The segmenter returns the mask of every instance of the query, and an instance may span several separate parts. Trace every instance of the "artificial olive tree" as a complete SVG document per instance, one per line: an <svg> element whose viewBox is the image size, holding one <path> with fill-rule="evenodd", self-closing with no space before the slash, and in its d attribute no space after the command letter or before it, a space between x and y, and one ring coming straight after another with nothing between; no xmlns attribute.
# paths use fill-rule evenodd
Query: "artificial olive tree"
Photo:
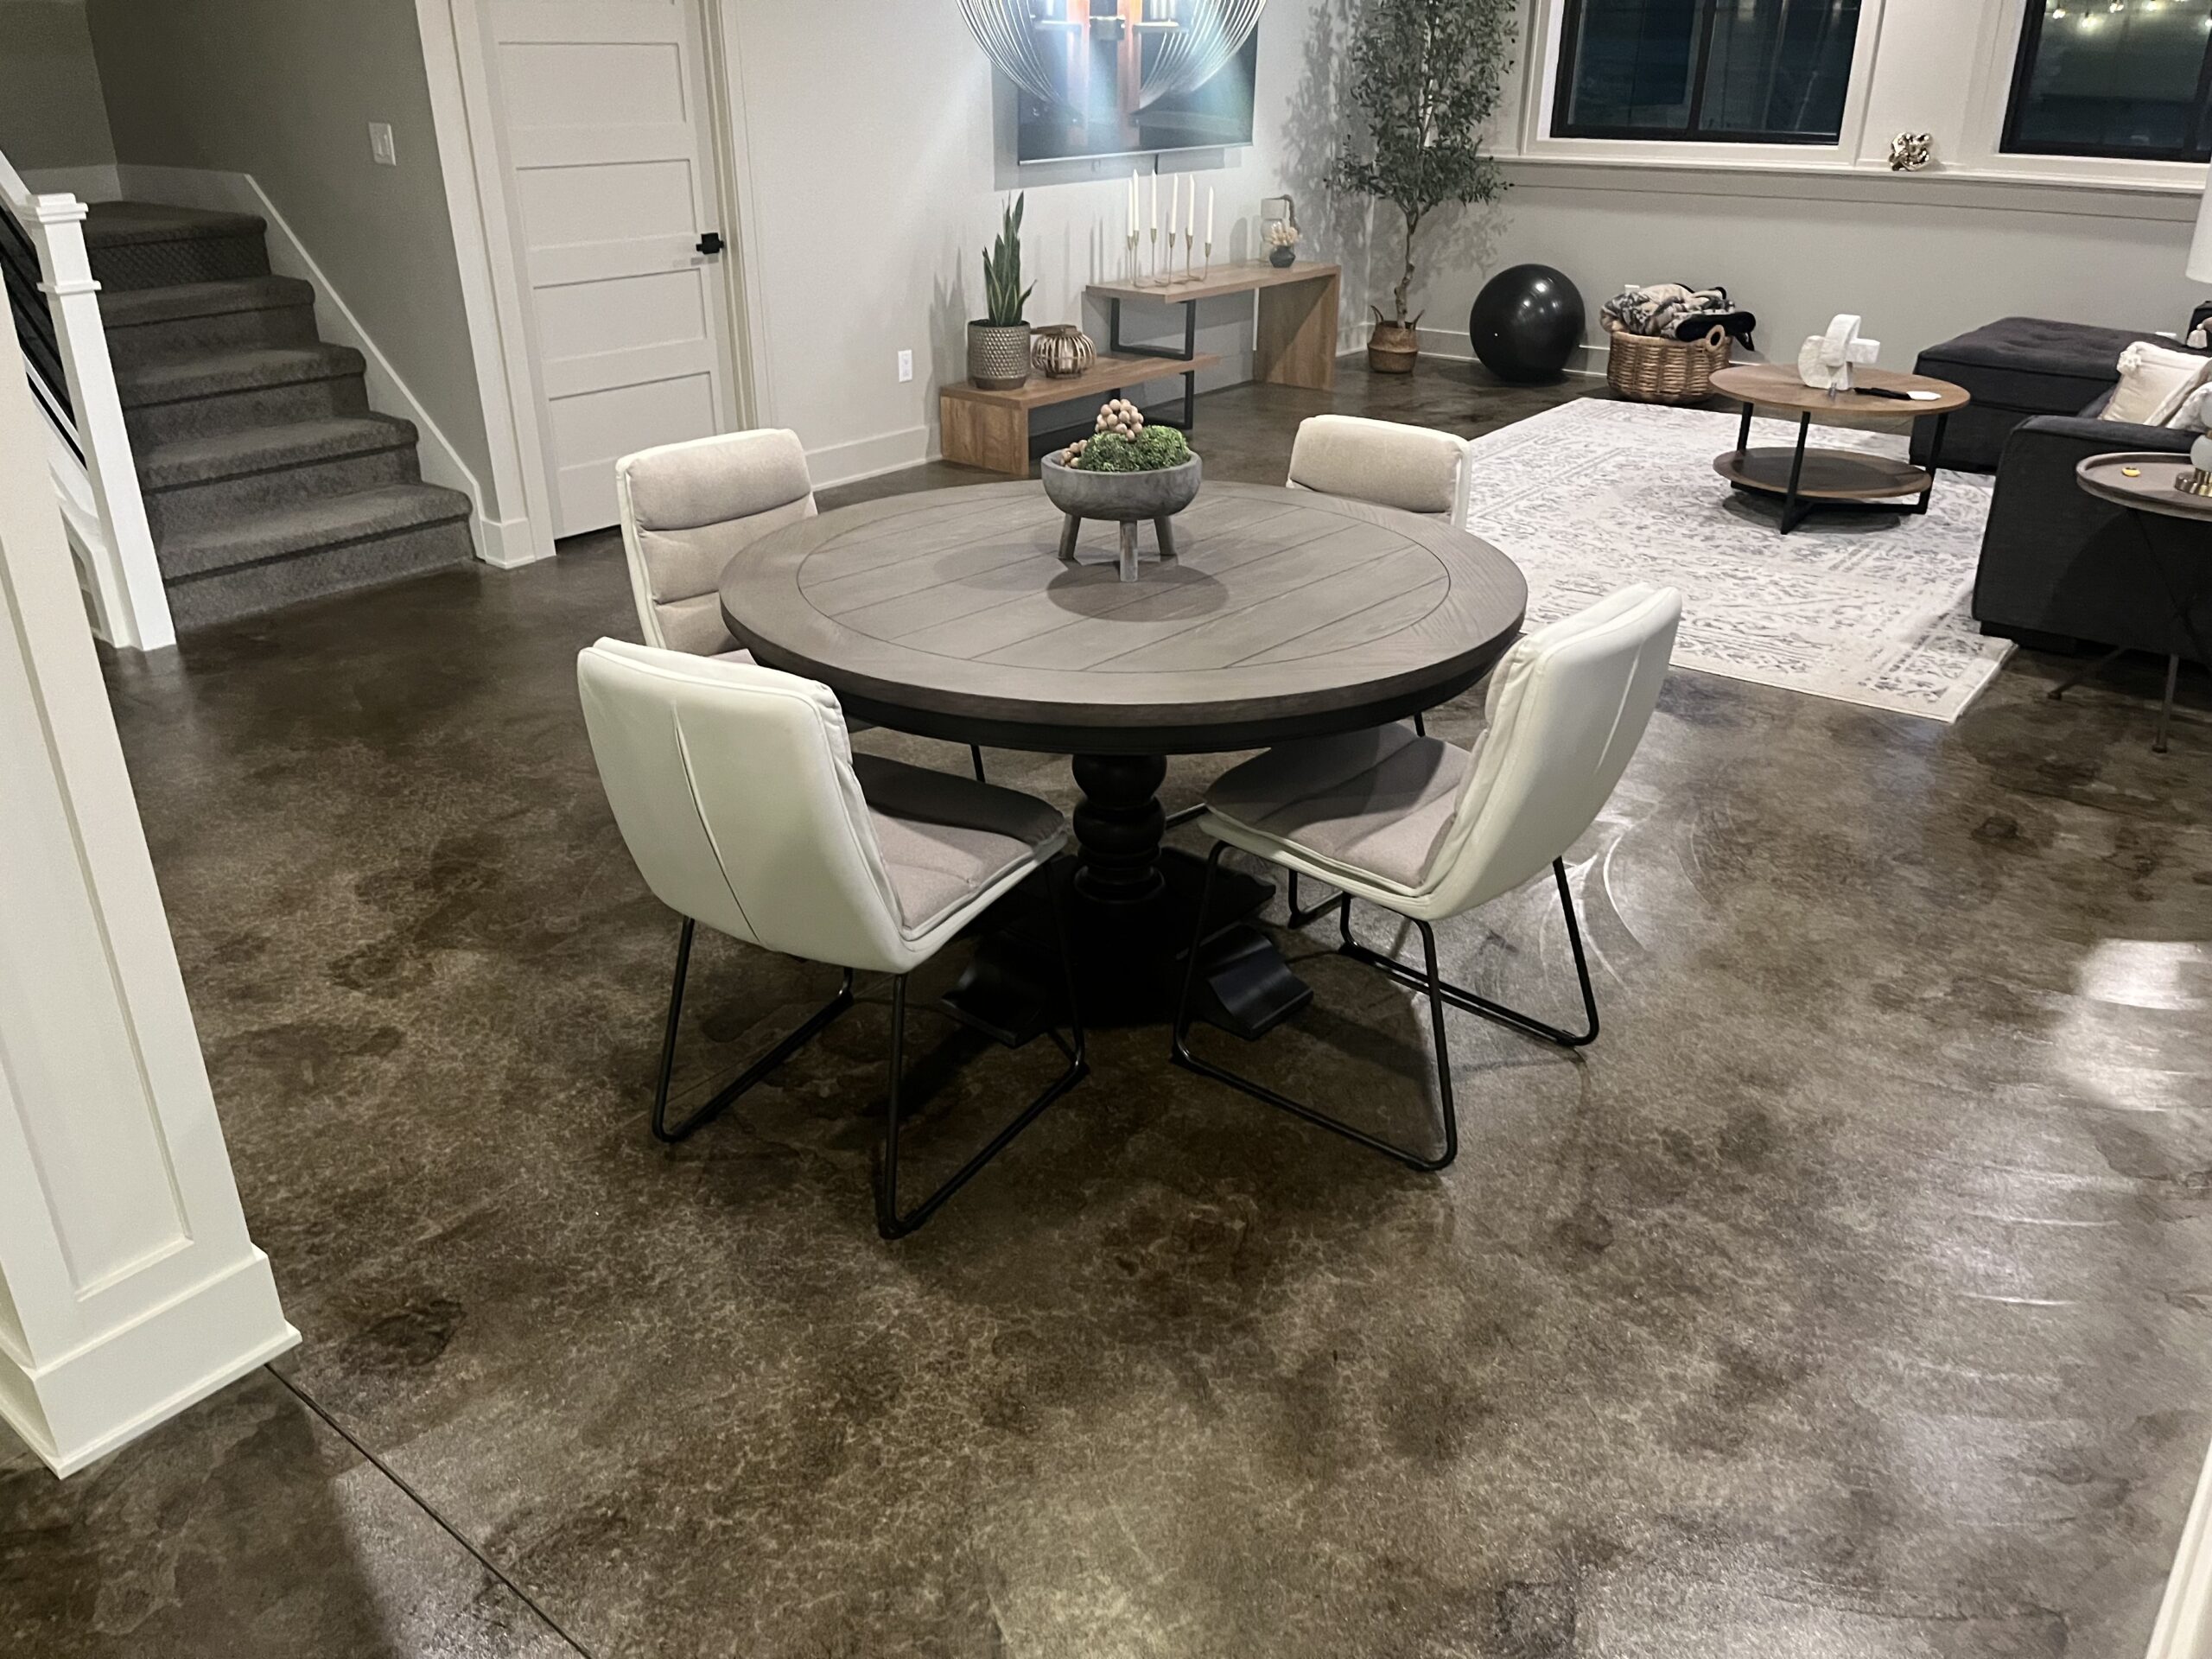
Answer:
<svg viewBox="0 0 2212 1659"><path fill-rule="evenodd" d="M1364 154L1348 145L1334 169L1338 188L1367 194L1399 208L1406 225L1406 260L1394 294L1395 323L1406 327L1408 294L1414 274L1414 238L1424 219L1445 204L1494 200L1507 188L1497 161L1482 149L1482 129L1496 108L1516 33L1516 0L1366 0L1351 43L1350 96L1368 122Z"/></svg>

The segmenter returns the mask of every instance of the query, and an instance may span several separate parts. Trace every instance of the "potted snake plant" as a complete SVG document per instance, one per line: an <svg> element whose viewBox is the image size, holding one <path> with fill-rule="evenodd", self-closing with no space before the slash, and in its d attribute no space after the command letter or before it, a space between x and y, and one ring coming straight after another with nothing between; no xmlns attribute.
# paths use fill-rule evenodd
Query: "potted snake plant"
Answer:
<svg viewBox="0 0 2212 1659"><path fill-rule="evenodd" d="M979 390L1012 390L1025 385L1031 373L1031 329L1023 315L1034 285L1023 287L1020 236L1026 197L1019 194L1005 212L1001 230L993 247L982 251L987 316L968 323L968 359L970 381Z"/></svg>

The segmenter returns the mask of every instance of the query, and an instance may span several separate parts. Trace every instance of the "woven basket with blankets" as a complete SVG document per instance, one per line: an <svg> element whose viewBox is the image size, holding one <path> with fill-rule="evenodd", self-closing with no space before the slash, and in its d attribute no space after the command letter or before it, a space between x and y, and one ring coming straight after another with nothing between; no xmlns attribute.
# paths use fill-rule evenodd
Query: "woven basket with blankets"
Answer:
<svg viewBox="0 0 2212 1659"><path fill-rule="evenodd" d="M1712 372L1728 365L1737 340L1750 349L1757 318L1733 304L1725 289L1693 289L1681 284L1631 285L1602 307L1600 322L1609 336L1608 381L1618 395L1637 401L1681 404L1697 401L1708 394Z"/></svg>

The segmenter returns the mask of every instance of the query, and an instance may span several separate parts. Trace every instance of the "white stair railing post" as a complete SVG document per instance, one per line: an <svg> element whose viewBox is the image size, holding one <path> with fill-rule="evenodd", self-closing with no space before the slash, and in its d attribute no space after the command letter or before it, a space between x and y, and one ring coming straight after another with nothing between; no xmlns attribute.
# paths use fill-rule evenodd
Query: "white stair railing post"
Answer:
<svg viewBox="0 0 2212 1659"><path fill-rule="evenodd" d="M111 364L83 231L86 206L70 194L31 195L21 217L37 251L84 461L106 548L105 565L95 556L94 577L113 645L150 652L175 645L175 631L148 522Z"/></svg>

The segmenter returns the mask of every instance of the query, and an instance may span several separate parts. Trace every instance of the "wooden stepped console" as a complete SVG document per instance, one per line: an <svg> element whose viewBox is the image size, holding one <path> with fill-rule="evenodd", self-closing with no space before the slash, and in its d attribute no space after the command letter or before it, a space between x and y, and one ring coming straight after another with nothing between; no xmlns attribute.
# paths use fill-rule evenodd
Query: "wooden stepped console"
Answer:
<svg viewBox="0 0 2212 1659"><path fill-rule="evenodd" d="M1146 382L1215 366L1222 360L1217 355L1202 353L1170 360L1151 356L1099 357L1090 369L1079 376L1055 378L1035 375L1020 388L1005 391L981 390L966 382L941 389L941 447L944 460L1027 479L1031 470L1031 414L1038 408L1086 400L1104 401Z"/></svg>

